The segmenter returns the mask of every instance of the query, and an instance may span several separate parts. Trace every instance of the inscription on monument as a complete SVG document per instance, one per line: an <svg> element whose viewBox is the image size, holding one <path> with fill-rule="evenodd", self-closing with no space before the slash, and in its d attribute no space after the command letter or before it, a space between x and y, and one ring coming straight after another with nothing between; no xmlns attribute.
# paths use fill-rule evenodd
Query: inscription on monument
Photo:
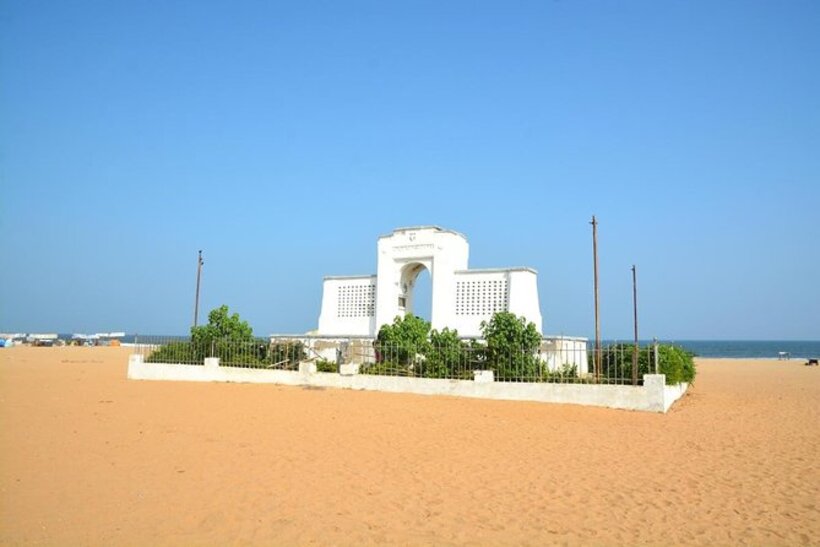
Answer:
<svg viewBox="0 0 820 547"><path fill-rule="evenodd" d="M400 251L398 252L406 251L429 250L434 248L434 244L413 244L411 245L402 245L394 246L393 249L395 251Z"/></svg>

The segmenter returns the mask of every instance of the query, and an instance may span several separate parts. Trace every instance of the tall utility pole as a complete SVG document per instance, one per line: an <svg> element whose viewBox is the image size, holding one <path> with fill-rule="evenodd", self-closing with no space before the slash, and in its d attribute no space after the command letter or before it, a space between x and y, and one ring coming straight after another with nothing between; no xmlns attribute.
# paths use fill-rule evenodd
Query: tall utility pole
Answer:
<svg viewBox="0 0 820 547"><path fill-rule="evenodd" d="M196 289L195 302L194 319L193 326L196 327L198 323L198 318L199 298L200 288L201 272L204 262L202 258L202 250L198 250L198 255L197 264L198 262L197 271Z"/></svg>
<svg viewBox="0 0 820 547"><path fill-rule="evenodd" d="M631 270L632 270L633 294L633 306L634 328L634 346L632 360L632 379L633 385L637 385L638 381L638 360L639 356L638 341L638 326L637 303L637 296L636 267L633 263Z"/></svg>
<svg viewBox="0 0 820 547"><path fill-rule="evenodd" d="M594 377L597 382L600 379L601 369L601 358L602 356L600 334L599 299L598 253L597 250L597 220L593 214L591 223L593 234L593 249L594 271L594 302L595 324L595 338L594 361Z"/></svg>

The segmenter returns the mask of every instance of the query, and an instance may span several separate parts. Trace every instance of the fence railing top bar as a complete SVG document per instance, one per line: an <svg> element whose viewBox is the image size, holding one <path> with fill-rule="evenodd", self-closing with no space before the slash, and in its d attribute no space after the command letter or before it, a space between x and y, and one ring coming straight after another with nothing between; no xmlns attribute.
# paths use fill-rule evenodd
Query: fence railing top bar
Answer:
<svg viewBox="0 0 820 547"><path fill-rule="evenodd" d="M273 339L295 339L318 340L326 340L335 341L351 339L360 340L375 340L374 336L364 335L327 335L305 334L281 334L269 334L266 338Z"/></svg>
<svg viewBox="0 0 820 547"><path fill-rule="evenodd" d="M275 333L267 335L268 339L291 339L336 341L343 340L367 340L376 341L376 337L369 335L340 334L336 335L305 334L283 333ZM558 335L542 335L541 340L545 342L561 341L584 342L589 342L589 338L585 337ZM458 335L459 340L473 340L482 341L481 337Z"/></svg>

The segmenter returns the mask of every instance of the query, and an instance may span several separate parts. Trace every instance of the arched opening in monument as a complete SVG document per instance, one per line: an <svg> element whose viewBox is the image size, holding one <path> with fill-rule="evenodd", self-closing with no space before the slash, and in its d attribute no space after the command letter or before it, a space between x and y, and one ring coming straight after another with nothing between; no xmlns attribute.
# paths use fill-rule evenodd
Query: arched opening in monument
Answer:
<svg viewBox="0 0 820 547"><path fill-rule="evenodd" d="M406 314L410 313L431 322L432 308L432 281L430 273L426 266L420 263L411 263L403 268L400 282L399 301L399 310Z"/></svg>

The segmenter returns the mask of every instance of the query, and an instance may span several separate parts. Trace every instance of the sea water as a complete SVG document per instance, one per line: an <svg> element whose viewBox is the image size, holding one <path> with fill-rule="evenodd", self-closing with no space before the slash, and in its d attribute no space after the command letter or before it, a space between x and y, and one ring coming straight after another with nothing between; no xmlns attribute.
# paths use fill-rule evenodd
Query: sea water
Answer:
<svg viewBox="0 0 820 547"><path fill-rule="evenodd" d="M786 353L792 358L812 358L820 356L820 341L781 341L771 340L767 341L753 340L659 340L660 343L673 345L682 347L700 357L713 358L769 358L776 359L781 357L781 353ZM640 340L641 347L652 343L647 340ZM626 344L631 341L621 341Z"/></svg>
<svg viewBox="0 0 820 547"><path fill-rule="evenodd" d="M671 342L683 347L701 357L724 358L778 358L782 352L788 353L791 358L799 358L820 357L820 341L735 341L713 340L681 340Z"/></svg>

